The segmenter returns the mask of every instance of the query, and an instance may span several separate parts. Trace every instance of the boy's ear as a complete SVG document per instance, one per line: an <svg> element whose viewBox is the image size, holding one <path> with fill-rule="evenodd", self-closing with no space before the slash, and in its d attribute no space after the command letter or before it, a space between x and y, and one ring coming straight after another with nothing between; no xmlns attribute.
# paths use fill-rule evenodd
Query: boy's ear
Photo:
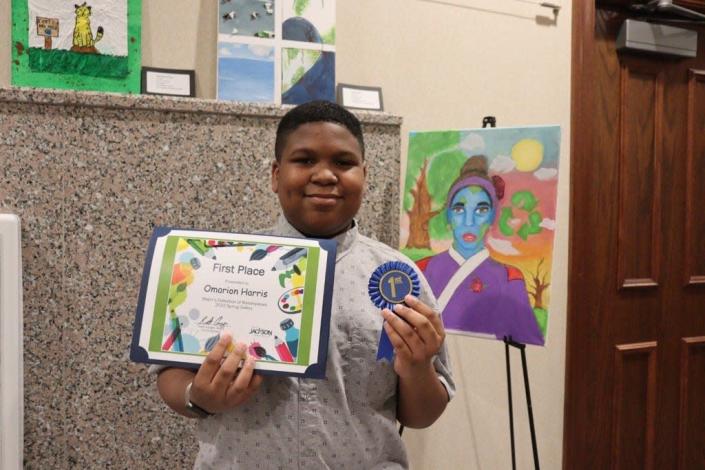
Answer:
<svg viewBox="0 0 705 470"><path fill-rule="evenodd" d="M271 183L272 191L277 194L278 188L279 166L278 162L275 159L272 164L271 177Z"/></svg>

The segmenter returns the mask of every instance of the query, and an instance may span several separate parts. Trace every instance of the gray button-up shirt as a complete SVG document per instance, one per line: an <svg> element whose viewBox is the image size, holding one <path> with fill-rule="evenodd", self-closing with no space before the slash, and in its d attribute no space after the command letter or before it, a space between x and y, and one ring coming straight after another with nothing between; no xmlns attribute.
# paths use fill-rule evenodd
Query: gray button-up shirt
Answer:
<svg viewBox="0 0 705 470"><path fill-rule="evenodd" d="M396 469L408 467L406 452L397 429L397 377L390 362L375 360L383 321L379 310L370 301L367 291L369 277L379 265L389 261L403 261L414 267L412 262L394 249L359 234L356 226L334 239L338 241L326 376L324 380L266 376L259 391L246 403L230 411L199 421L197 432L200 448L195 467L202 469L330 469ZM439 377L451 398L454 393L454 383L450 371L445 344L433 362ZM267 233L286 236L302 236L281 216L278 224ZM421 300L435 308L435 300L425 279L421 276Z"/></svg>

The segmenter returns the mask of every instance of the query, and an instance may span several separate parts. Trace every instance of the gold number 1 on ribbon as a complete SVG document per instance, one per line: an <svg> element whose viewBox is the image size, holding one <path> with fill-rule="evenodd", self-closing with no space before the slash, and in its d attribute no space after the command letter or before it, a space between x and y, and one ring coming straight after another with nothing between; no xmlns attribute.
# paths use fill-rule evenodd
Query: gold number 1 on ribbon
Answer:
<svg viewBox="0 0 705 470"><path fill-rule="evenodd" d="M399 284L403 282L400 276L394 276L389 278L388 282L390 286L391 294L392 298L396 298L397 294L396 293L396 284Z"/></svg>

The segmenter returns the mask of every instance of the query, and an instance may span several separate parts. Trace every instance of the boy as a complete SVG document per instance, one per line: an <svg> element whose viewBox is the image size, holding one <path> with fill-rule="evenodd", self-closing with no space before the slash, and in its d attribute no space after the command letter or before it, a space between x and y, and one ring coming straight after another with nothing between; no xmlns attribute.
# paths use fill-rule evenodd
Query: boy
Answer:
<svg viewBox="0 0 705 470"><path fill-rule="evenodd" d="M421 301L410 296L392 311L378 311L367 295L368 279L377 267L391 260L414 264L393 249L359 234L354 218L362 202L366 173L363 137L359 120L343 108L329 102L312 102L294 108L283 117L278 127L271 175L272 189L278 196L283 214L268 234L332 238L338 242L326 378L322 380L255 375L253 357L249 356L243 343L235 342L234 351L224 359L224 352L234 338L225 332L197 372L170 367L159 372L158 389L165 402L178 413L191 417L203 417L198 426L199 451L195 468L275 468L338 469L407 468L405 449L396 429L396 420L408 427L427 427L438 418L455 391L444 344L445 333L430 288L421 275ZM395 352L393 363L375 360L383 321Z"/></svg>

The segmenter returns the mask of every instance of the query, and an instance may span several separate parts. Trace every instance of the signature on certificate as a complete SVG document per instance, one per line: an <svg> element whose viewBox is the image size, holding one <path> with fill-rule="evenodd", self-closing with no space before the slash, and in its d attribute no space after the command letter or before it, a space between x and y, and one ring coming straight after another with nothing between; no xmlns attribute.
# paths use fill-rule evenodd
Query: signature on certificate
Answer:
<svg viewBox="0 0 705 470"><path fill-rule="evenodd" d="M223 316L214 316L204 315L204 317L198 321L199 326L212 326L219 327L223 328L227 326L227 322L223 320Z"/></svg>

